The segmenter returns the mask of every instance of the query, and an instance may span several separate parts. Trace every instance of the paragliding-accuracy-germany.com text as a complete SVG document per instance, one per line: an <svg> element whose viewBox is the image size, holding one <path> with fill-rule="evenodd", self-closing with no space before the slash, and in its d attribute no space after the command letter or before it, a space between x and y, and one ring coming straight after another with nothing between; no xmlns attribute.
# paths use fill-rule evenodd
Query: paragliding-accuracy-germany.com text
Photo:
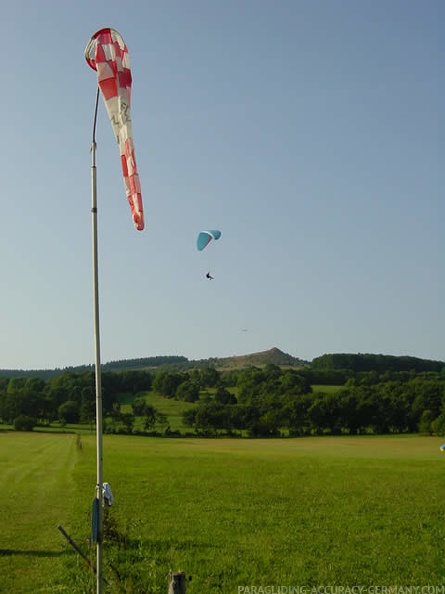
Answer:
<svg viewBox="0 0 445 594"><path fill-rule="evenodd" d="M395 585L380 585L362 586L358 585L352 586L332 585L310 586L289 586L267 585L263 586L259 585L240 585L238 588L238 594L445 594L445 585L413 585L409 586Z"/></svg>

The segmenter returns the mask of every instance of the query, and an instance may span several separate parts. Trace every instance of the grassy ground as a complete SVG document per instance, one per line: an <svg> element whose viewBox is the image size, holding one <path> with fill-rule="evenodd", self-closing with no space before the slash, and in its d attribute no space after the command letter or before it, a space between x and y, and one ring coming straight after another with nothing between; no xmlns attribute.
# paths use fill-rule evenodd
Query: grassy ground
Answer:
<svg viewBox="0 0 445 594"><path fill-rule="evenodd" d="M0 558L0 592L17 593L45 592L48 584L54 579L62 579L65 570L63 559L69 552L64 547L57 530L57 523L64 518L73 505L77 496L77 490L72 481L72 474L78 458L75 435L27 434L11 432L0 434L0 503L1 515Z"/></svg>
<svg viewBox="0 0 445 594"><path fill-rule="evenodd" d="M444 459L438 438L416 437L332 437L279 440L201 439L163 439L104 435L104 480L111 483L116 503L108 512L109 535L104 545L104 571L110 584L103 592L154 593L166 594L168 571L182 570L194 577L187 587L187 593L239 593L239 587L347 585L440 585L445 579ZM65 542L56 529L59 522L87 552L91 503L95 492L95 436L83 435L81 451L73 436L11 433L0 434L0 503L3 511L0 564L0 593L63 592L82 594L94 591L94 580L80 557Z"/></svg>
<svg viewBox="0 0 445 594"><path fill-rule="evenodd" d="M146 401L153 406L160 412L166 415L168 420L168 424L171 430L191 431L191 429L184 426L182 417L185 412L196 407L195 404L177 400L166 398L163 396L149 391L146 396ZM157 427L158 431L166 428Z"/></svg>
<svg viewBox="0 0 445 594"><path fill-rule="evenodd" d="M344 389L344 386L340 385L320 385L314 384L310 387L312 387L313 392L321 392L325 393L330 394L337 392L340 390Z"/></svg>

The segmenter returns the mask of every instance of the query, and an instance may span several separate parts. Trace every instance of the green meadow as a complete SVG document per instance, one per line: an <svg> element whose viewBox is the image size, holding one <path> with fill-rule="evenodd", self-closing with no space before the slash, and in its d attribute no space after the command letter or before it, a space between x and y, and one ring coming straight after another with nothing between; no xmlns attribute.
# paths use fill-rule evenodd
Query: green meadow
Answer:
<svg viewBox="0 0 445 594"><path fill-rule="evenodd" d="M104 553L105 593L168 593L168 571L185 571L192 579L187 586L187 594L221 593L238 594L241 587L257 588L344 586L411 586L442 585L445 580L445 455L439 451L439 438L414 436L374 437L318 437L268 440L179 438L175 439L104 435L104 481L110 482L116 503L106 510ZM88 567L56 528L60 524L94 563L96 550L89 546L91 511L96 479L96 447L94 435L82 434L80 448L77 436L70 434L0 432L0 500L2 523L0 543L0 592L19 594L62 592L80 594L95 592L95 579Z"/></svg>
<svg viewBox="0 0 445 594"><path fill-rule="evenodd" d="M324 385L312 384L312 391L315 392L321 392L325 393L332 394L341 390L344 389L344 385Z"/></svg>

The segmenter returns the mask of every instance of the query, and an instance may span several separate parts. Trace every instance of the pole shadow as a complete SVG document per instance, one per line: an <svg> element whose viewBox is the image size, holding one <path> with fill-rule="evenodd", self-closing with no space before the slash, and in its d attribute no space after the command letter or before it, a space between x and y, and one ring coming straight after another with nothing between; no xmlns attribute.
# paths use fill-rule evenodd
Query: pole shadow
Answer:
<svg viewBox="0 0 445 594"><path fill-rule="evenodd" d="M31 549L27 550L7 549L0 548L0 557L7 556L21 556L44 557L58 557L72 553L69 551L57 551L35 550Z"/></svg>

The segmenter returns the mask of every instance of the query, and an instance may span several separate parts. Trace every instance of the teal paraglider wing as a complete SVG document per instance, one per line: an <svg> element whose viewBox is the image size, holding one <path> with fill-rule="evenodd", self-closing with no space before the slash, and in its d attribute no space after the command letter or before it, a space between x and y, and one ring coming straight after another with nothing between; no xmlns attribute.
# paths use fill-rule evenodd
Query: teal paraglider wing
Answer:
<svg viewBox="0 0 445 594"><path fill-rule="evenodd" d="M218 240L221 236L221 231L217 230L209 230L207 231L203 231L199 233L197 240L197 250L201 251L213 240Z"/></svg>

